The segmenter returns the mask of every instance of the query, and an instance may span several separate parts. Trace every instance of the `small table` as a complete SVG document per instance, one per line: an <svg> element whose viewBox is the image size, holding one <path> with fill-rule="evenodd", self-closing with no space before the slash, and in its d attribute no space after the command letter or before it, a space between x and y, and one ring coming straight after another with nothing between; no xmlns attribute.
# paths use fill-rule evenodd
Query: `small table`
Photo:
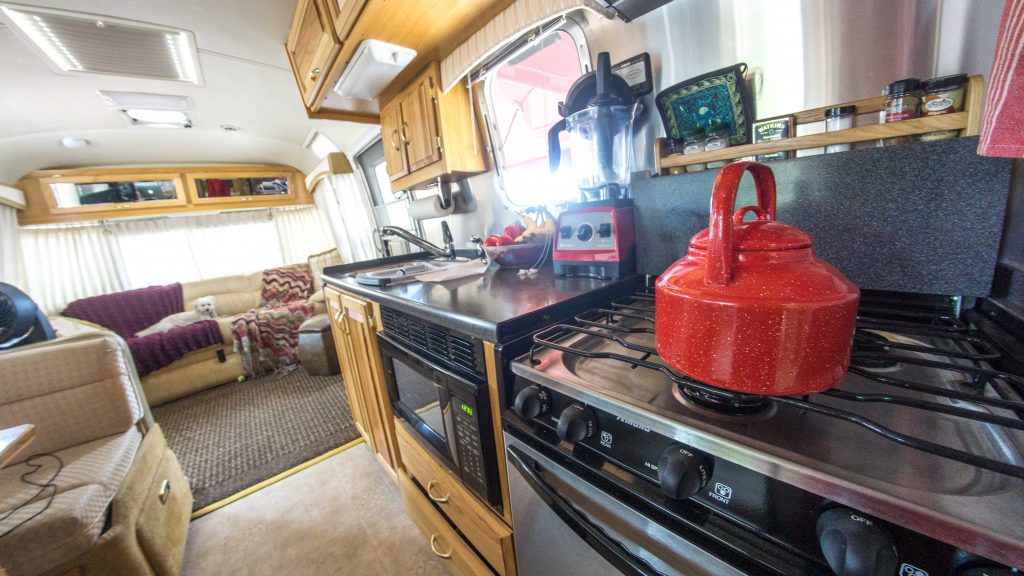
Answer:
<svg viewBox="0 0 1024 576"><path fill-rule="evenodd" d="M30 423L0 430L0 469L9 462L22 450L27 447L36 436L35 427Z"/></svg>

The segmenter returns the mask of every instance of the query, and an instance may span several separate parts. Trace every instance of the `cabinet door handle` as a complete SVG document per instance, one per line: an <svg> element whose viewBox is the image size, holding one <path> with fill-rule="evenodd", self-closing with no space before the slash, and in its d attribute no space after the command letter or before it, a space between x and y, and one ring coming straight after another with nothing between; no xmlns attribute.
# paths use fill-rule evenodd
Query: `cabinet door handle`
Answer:
<svg viewBox="0 0 1024 576"><path fill-rule="evenodd" d="M451 547L447 553L443 553L438 551L436 543L438 539L437 533L431 535L430 544L432 552L437 556L443 559L449 559L452 555L453 547Z"/></svg>
<svg viewBox="0 0 1024 576"><path fill-rule="evenodd" d="M390 137L391 145L395 151L399 151L400 147L396 141L396 136L400 135L397 128L392 131Z"/></svg>
<svg viewBox="0 0 1024 576"><path fill-rule="evenodd" d="M339 313L339 321L343 334L350 335L350 330L347 324L348 313L347 309L343 308Z"/></svg>
<svg viewBox="0 0 1024 576"><path fill-rule="evenodd" d="M308 77L310 81L316 81L319 76L322 70L318 67L314 67L309 73Z"/></svg>
<svg viewBox="0 0 1024 576"><path fill-rule="evenodd" d="M432 493L432 488L438 482L433 480L428 482L426 489L427 494L430 499L435 502L441 504L447 503L449 500L449 494L441 497L435 497Z"/></svg>
<svg viewBox="0 0 1024 576"><path fill-rule="evenodd" d="M409 141L407 133L408 124L407 122L403 122L402 127L402 134L401 132L403 143L407 146L409 145Z"/></svg>

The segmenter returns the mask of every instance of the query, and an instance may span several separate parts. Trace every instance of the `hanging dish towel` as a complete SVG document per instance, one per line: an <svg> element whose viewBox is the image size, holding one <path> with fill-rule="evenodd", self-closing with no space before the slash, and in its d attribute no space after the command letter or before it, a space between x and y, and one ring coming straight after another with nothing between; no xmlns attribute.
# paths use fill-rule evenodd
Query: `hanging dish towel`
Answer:
<svg viewBox="0 0 1024 576"><path fill-rule="evenodd" d="M1024 86L1024 0L1007 0L1003 13L989 85L978 151L979 155L1001 157L1024 157Z"/></svg>

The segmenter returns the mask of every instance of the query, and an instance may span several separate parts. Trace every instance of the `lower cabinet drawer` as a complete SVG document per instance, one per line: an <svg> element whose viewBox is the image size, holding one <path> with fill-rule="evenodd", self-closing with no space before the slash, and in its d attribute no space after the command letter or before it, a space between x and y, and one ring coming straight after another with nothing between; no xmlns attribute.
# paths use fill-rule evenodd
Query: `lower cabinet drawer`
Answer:
<svg viewBox="0 0 1024 576"><path fill-rule="evenodd" d="M420 530L429 540L433 552L446 563L447 569L457 576L494 576L494 574L437 510L428 498L404 472L398 470L398 481L404 508Z"/></svg>
<svg viewBox="0 0 1024 576"><path fill-rule="evenodd" d="M515 576L512 530L489 508L464 486L459 479L420 445L404 422L396 420L396 435L405 468L409 476L415 479L426 492L426 496L436 503L438 508L459 530L485 561L502 576Z"/></svg>

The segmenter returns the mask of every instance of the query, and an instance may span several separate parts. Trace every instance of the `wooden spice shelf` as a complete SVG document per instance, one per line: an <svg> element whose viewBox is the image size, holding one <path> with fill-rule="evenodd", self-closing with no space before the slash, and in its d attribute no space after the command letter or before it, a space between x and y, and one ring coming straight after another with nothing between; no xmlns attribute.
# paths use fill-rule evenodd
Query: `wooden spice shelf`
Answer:
<svg viewBox="0 0 1024 576"><path fill-rule="evenodd" d="M973 136L980 132L980 115L984 92L983 76L977 75L968 79L964 100L964 111L936 116L924 117L892 123L867 125L844 130L793 137L781 140L736 146L705 152L684 155L679 153L669 154L666 139L660 138L655 141L656 174L668 174L670 169L696 164L741 158L759 155L822 147L837 144L846 144L922 134L948 130L958 130L961 136ZM878 96L807 110L793 114L797 125L823 121L826 110L838 106L855 106L857 115L877 113L884 109L887 98Z"/></svg>

